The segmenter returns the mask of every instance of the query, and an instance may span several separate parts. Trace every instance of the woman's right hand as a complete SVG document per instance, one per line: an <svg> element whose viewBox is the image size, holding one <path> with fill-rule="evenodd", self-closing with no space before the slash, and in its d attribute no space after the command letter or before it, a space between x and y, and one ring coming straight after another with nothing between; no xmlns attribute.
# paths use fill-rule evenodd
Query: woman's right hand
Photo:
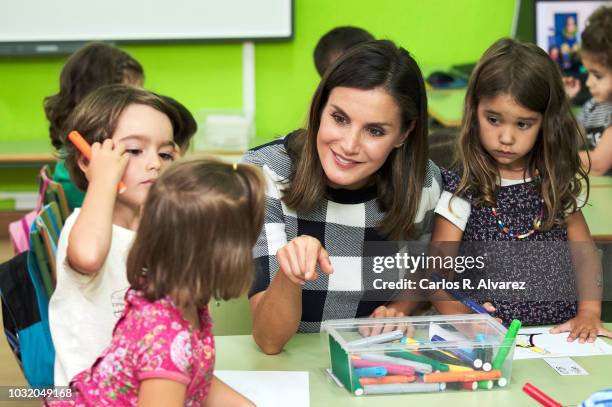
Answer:
<svg viewBox="0 0 612 407"><path fill-rule="evenodd" d="M126 151L125 146L121 143L115 145L112 139L107 139L100 143L97 142L92 144L92 156L88 166L85 170L85 175L90 183L95 182L108 181L115 189L121 180L125 172L130 156Z"/></svg>
<svg viewBox="0 0 612 407"><path fill-rule="evenodd" d="M287 243L287 244L277 251L276 255L279 265L280 271L292 282L297 285L303 286L306 282L315 280L318 276L316 269L317 262L319 264L321 271L327 274L331 274L333 270L327 251L322 246L319 240L313 237L306 235L302 235Z"/></svg>

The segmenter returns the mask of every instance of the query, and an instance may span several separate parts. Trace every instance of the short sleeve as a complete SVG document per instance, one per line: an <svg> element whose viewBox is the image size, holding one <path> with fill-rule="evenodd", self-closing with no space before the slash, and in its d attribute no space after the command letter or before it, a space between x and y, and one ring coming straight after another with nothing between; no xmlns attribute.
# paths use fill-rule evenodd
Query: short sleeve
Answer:
<svg viewBox="0 0 612 407"><path fill-rule="evenodd" d="M584 104L577 117L577 119L579 123L583 128L587 126L586 125L588 113L592 108L592 100L589 100Z"/></svg>
<svg viewBox="0 0 612 407"><path fill-rule="evenodd" d="M447 191L443 191L436 207L435 213L444 217L456 226L461 230L464 231L471 212L471 206L469 202L463 198L457 196L453 198L451 193Z"/></svg>
<svg viewBox="0 0 612 407"><path fill-rule="evenodd" d="M453 197L453 193L457 190L460 182L460 176L451 170L442 169L442 187L443 191L437 204L434 212L447 219L460 229L464 231L471 212L471 204L469 200L460 196Z"/></svg>
<svg viewBox="0 0 612 407"><path fill-rule="evenodd" d="M142 334L137 342L138 346L137 379L141 381L154 378L172 380L185 384L189 384L193 366L193 353L190 333L183 325L175 322L152 324L150 329Z"/></svg>

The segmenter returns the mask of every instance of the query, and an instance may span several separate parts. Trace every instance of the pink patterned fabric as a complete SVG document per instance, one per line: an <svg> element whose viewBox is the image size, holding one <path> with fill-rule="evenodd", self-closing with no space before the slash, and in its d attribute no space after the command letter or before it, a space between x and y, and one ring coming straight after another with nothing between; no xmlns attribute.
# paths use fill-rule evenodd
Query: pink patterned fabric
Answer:
<svg viewBox="0 0 612 407"><path fill-rule="evenodd" d="M169 297L153 302L146 300L139 291L129 290L126 296L126 309L114 329L112 343L88 370L82 372L73 378L70 385L76 395L73 401L55 401L46 403L52 406L102 406L106 405L137 406L140 383L144 380L154 378L174 380L188 385L185 406L198 406L207 396L212 378L215 359L214 340L212 334L212 323L206 306L200 312L201 330L197 330L183 318L181 312Z"/></svg>

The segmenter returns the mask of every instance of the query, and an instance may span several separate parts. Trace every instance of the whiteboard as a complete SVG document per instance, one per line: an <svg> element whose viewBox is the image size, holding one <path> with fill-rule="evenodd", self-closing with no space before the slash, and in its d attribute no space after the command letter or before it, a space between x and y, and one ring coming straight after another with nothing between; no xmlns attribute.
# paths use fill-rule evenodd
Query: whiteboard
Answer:
<svg viewBox="0 0 612 407"><path fill-rule="evenodd" d="M293 0L11 0L2 2L2 10L0 14L0 43L38 42L113 41L155 41L288 39L292 37L293 23Z"/></svg>

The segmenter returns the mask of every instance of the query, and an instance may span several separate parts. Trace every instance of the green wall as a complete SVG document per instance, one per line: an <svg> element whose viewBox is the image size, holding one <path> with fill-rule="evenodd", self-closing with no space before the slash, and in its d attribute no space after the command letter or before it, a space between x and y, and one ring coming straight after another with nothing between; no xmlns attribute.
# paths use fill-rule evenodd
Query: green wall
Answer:
<svg viewBox="0 0 612 407"><path fill-rule="evenodd" d="M493 40L509 35L515 0L377 0L295 0L295 36L291 42L256 43L256 143L264 142L302 125L306 117L309 100L318 82L318 77L312 61L312 51L319 37L325 32L337 25L357 25L370 30L376 37L392 39L408 49L422 65L461 63L475 61ZM241 76L241 44L175 44L171 45L132 45L123 47L143 64L146 73L145 88L175 97L193 111L203 108L240 108L242 103ZM26 58L0 58L0 142L10 149L10 141L23 140L46 140L47 126L42 109L42 98L57 91L59 73L66 57L30 57Z"/></svg>

